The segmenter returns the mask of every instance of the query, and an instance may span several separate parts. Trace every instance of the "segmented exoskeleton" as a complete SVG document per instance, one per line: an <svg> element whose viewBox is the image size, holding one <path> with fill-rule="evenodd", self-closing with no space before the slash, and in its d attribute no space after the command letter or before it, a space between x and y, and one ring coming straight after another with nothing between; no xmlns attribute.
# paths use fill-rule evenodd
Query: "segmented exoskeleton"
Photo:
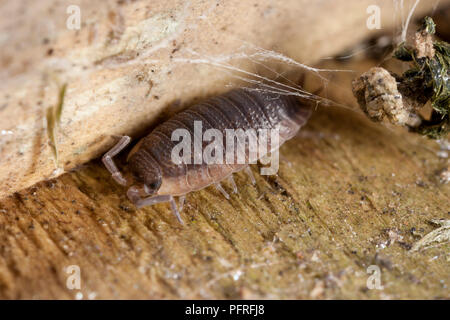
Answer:
<svg viewBox="0 0 450 320"><path fill-rule="evenodd" d="M228 199L229 196L219 183L227 177L232 184L235 193L237 189L232 174L245 168L254 184L255 180L248 164L256 159L250 159L247 151L244 163L205 164L183 163L177 164L172 161L172 150L178 142L172 141L172 133L177 129L184 128L195 138L194 121L201 121L203 129L201 136L207 129L217 129L226 137L226 129L256 129L279 129L279 138L277 142L272 141L268 152L276 150L287 140L293 137L306 122L311 113L311 104L294 96L282 95L261 90L235 89L229 92L193 106L175 115L167 121L158 126L132 149L127 159L129 172L126 177L117 168L111 158L117 154L131 141L130 137L126 136L122 137L118 144L103 156L103 162L114 178L120 184L128 186L133 179L135 184L129 188L127 193L128 197L138 208L162 202L170 202L172 209L178 220L182 222L180 215L186 194L190 192L202 189L212 184ZM178 210L173 196L180 196L180 205ZM265 156L259 153L258 158ZM203 147L208 143L203 141Z"/></svg>

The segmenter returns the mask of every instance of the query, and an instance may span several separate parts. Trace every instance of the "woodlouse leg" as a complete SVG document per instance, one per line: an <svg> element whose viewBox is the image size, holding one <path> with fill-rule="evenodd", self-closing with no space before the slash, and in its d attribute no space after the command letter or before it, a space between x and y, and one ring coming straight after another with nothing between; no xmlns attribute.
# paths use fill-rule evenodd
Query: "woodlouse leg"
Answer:
<svg viewBox="0 0 450 320"><path fill-rule="evenodd" d="M127 180L126 180L118 169L114 162L112 158L116 155L128 145L131 140L132 139L128 136L122 136L119 142L102 157L102 161L107 169L112 175L113 179L118 183L122 185L126 185L127 184Z"/></svg>
<svg viewBox="0 0 450 320"><path fill-rule="evenodd" d="M180 213L178 209L177 208L175 200L171 195L170 198L170 203L172 210L173 213L176 217L178 221L182 224L184 224L184 223L180 215Z"/></svg>
<svg viewBox="0 0 450 320"><path fill-rule="evenodd" d="M245 169L245 171L250 178L252 185L255 185L256 183L256 181L252 171L250 167L251 166L247 166Z"/></svg>
<svg viewBox="0 0 450 320"><path fill-rule="evenodd" d="M173 213L181 224L184 224L176 205L174 198L170 195L159 195L161 196L157 196L145 198L138 198L135 196L131 198L135 205L138 209L147 206L153 205L159 203L165 202L169 202Z"/></svg>
<svg viewBox="0 0 450 320"><path fill-rule="evenodd" d="M164 202L168 202L171 200L172 196L168 195L159 195L161 196L156 196L144 198L135 198L133 201L136 207L139 209L146 206L150 206L159 203Z"/></svg>
<svg viewBox="0 0 450 320"><path fill-rule="evenodd" d="M182 212L184 206L185 200L185 195L181 196L179 198L179 212Z"/></svg>
<svg viewBox="0 0 450 320"><path fill-rule="evenodd" d="M223 196L227 199L230 199L230 196L228 194L223 188L220 184L221 183L216 183L215 186L217 190L221 192Z"/></svg>
<svg viewBox="0 0 450 320"><path fill-rule="evenodd" d="M233 188L233 193L238 193L238 189L235 182L232 174L231 174L228 179L231 184Z"/></svg>

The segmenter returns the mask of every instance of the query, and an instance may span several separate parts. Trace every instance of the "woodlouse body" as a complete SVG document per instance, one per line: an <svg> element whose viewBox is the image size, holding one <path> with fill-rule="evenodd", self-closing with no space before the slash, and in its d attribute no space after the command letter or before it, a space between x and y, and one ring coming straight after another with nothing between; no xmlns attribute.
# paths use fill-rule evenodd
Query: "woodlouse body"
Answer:
<svg viewBox="0 0 450 320"><path fill-rule="evenodd" d="M246 152L245 163L227 164L192 164L175 164L171 158L172 151L176 144L171 138L175 129L184 128L194 136L194 121L200 121L203 125L203 132L209 129L216 129L224 133L228 129L258 130L263 129L279 129L279 140L277 144L272 143L269 151L278 149L285 141L293 137L306 122L312 112L309 104L303 104L295 97L262 91L243 89L236 89L191 107L177 114L157 127L137 144L129 154L127 161L135 183L128 191L128 197L139 207L160 202L171 201L172 208L180 221L179 213L174 202L173 196L182 196L180 202L184 202L184 195L190 192L202 189L213 184L226 196L228 196L218 183L228 177L232 180L232 174L244 168L248 168L250 160ZM126 185L128 180L123 177L112 161L112 157L123 149L129 141L129 137L123 137L119 143L103 157L103 162L112 173L117 182ZM203 142L203 147L209 142Z"/></svg>

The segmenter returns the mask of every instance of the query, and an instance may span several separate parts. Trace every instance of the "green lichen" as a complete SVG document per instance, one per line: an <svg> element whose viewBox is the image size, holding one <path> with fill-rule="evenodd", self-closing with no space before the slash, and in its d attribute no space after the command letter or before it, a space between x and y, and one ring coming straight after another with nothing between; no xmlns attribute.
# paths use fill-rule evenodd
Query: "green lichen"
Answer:
<svg viewBox="0 0 450 320"><path fill-rule="evenodd" d="M446 42L437 40L433 40L434 55L430 56L423 56L419 57L417 48L412 47L404 43L400 44L394 53L394 57L399 60L412 63L411 68L405 72L402 76L397 77L400 92L416 104L422 107L426 102L430 101L433 109L430 119L422 121L421 125L411 130L434 139L438 139L446 136L450 130L450 85L449 81L450 63L450 45ZM426 17L421 27L417 32L425 37L435 34L435 24L430 17Z"/></svg>

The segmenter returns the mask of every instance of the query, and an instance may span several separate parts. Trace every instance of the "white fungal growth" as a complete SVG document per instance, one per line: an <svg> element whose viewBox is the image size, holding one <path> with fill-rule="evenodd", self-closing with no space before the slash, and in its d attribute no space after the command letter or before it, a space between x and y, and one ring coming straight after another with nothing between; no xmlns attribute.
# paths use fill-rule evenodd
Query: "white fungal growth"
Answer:
<svg viewBox="0 0 450 320"><path fill-rule="evenodd" d="M420 125L420 118L414 114L409 106L404 103L403 98L398 89L396 79L386 70L382 68L376 67L371 69L353 81L353 91L363 111L367 114L369 118L375 121L382 121L386 115L392 123L398 125L408 125L414 127Z"/></svg>

